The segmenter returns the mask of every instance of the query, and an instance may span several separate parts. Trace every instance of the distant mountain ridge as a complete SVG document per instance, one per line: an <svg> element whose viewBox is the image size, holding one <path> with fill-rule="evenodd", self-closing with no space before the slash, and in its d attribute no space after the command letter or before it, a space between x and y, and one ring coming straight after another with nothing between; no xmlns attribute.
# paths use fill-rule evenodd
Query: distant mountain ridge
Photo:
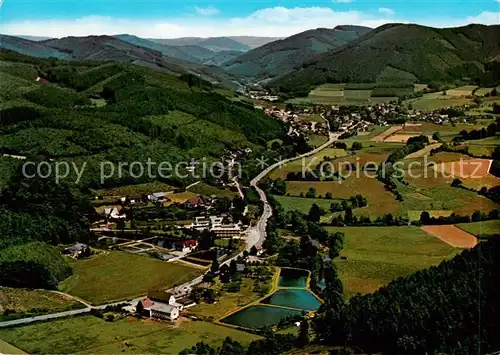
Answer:
<svg viewBox="0 0 500 355"><path fill-rule="evenodd" d="M440 29L411 24L390 24L382 26L347 44L316 56L305 63L302 68L297 68L291 72L270 82L270 86L279 87L286 91L304 91L312 86L330 82L352 82L357 83L382 81L421 82L464 80L480 76L488 62L500 58L500 26L469 25L462 27Z"/></svg>
<svg viewBox="0 0 500 355"><path fill-rule="evenodd" d="M215 37L209 38L187 37L182 38L170 39L149 39L151 41L165 45L174 46L192 46L192 45L205 48L216 52L223 51L229 51L234 50L238 51L243 52L250 50L250 46L246 45L228 37Z"/></svg>
<svg viewBox="0 0 500 355"><path fill-rule="evenodd" d="M0 47L30 56L47 58L51 57L68 60L82 60L105 61L128 62L171 74L179 75L189 73L199 75L204 79L213 83L220 82L233 82L235 77L215 67L203 66L193 57L192 62L164 54L169 53L186 57L185 52L177 52L179 48L155 47L155 43L136 37L126 35L127 41L111 36L66 37L35 42L12 36L0 35ZM138 45L141 44L152 48Z"/></svg>
<svg viewBox="0 0 500 355"><path fill-rule="evenodd" d="M284 74L299 66L316 55L346 44L362 35L367 33L372 30L368 27L354 26L339 26L332 29L322 28L306 31L284 39L268 43L265 45L252 50L224 64L223 68L233 74L242 75L259 78L273 77Z"/></svg>

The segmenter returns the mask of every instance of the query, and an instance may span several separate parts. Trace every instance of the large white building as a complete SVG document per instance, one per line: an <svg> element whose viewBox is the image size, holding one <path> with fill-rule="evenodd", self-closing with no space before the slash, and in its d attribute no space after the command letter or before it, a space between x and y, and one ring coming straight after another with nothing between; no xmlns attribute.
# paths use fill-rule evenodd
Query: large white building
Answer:
<svg viewBox="0 0 500 355"><path fill-rule="evenodd" d="M224 218L219 216L209 216L211 217L197 216L192 224L186 226L186 228L193 229L200 231L208 230L216 234L217 237L225 238L232 237L240 237L244 232L241 221L237 223L225 224L223 221Z"/></svg>

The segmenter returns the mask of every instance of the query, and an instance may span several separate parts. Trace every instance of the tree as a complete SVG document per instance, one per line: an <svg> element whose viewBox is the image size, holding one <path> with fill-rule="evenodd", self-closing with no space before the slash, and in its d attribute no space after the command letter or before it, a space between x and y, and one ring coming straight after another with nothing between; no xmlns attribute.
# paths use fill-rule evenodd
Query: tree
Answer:
<svg viewBox="0 0 500 355"><path fill-rule="evenodd" d="M432 136L433 140L438 141L442 140L441 139L440 134L439 132L434 132Z"/></svg>
<svg viewBox="0 0 500 355"><path fill-rule="evenodd" d="M297 340L297 346L301 348L302 348L308 344L310 339L309 336L309 323L308 319L303 319L300 324L299 335L298 333Z"/></svg>
<svg viewBox="0 0 500 355"><path fill-rule="evenodd" d="M250 255L254 255L253 256L257 255L258 251L257 247L255 245L251 247L250 251Z"/></svg>
<svg viewBox="0 0 500 355"><path fill-rule="evenodd" d="M459 179L456 178L452 181L451 186L452 187L460 187L462 185L462 181Z"/></svg>
<svg viewBox="0 0 500 355"><path fill-rule="evenodd" d="M309 212L308 214L308 218L310 221L318 223L319 222L322 215L322 211L320 207L316 204L314 203L311 207Z"/></svg>
<svg viewBox="0 0 500 355"><path fill-rule="evenodd" d="M327 192L325 195L325 199L333 199L333 196L331 192Z"/></svg>
<svg viewBox="0 0 500 355"><path fill-rule="evenodd" d="M423 211L420 216L420 221L423 225L427 225L430 224L431 218L429 212L425 211Z"/></svg>
<svg viewBox="0 0 500 355"><path fill-rule="evenodd" d="M144 311L144 307L143 306L142 301L139 301L136 306L136 312L138 315L142 315L143 311Z"/></svg>
<svg viewBox="0 0 500 355"><path fill-rule="evenodd" d="M354 150L361 150L363 147L362 143L356 141L354 142L353 143L351 149Z"/></svg>
<svg viewBox="0 0 500 355"><path fill-rule="evenodd" d="M214 254L210 270L211 270L212 273L214 273L218 271L219 267L218 255L216 251L214 251Z"/></svg>
<svg viewBox="0 0 500 355"><path fill-rule="evenodd" d="M342 206L337 202L332 202L330 206L330 211L333 212L337 212L342 211Z"/></svg>
<svg viewBox="0 0 500 355"><path fill-rule="evenodd" d="M480 211L476 211L472 214L471 219L472 222L477 222L481 221L481 213Z"/></svg>
<svg viewBox="0 0 500 355"><path fill-rule="evenodd" d="M244 347L238 342L237 341L233 341L230 337L227 337L224 341L220 350L219 355L245 355L246 351Z"/></svg>
<svg viewBox="0 0 500 355"><path fill-rule="evenodd" d="M348 207L347 207L345 211L344 220L346 225L349 225L353 223L354 219L352 208Z"/></svg>
<svg viewBox="0 0 500 355"><path fill-rule="evenodd" d="M306 198L316 198L316 189L312 187L311 187L306 194Z"/></svg>

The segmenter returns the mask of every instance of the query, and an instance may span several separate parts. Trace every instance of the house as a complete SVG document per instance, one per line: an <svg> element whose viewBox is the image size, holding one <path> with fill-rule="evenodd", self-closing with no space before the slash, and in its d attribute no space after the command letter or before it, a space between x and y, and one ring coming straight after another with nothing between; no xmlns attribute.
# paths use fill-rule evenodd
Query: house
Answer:
<svg viewBox="0 0 500 355"><path fill-rule="evenodd" d="M196 197L196 198L191 199L185 202L184 205L185 208L197 208L202 203L202 199L200 197Z"/></svg>
<svg viewBox="0 0 500 355"><path fill-rule="evenodd" d="M89 255L90 255L90 249L88 245L81 243L78 242L73 245L63 250L62 254L65 255L75 258L78 258L82 256Z"/></svg>
<svg viewBox="0 0 500 355"><path fill-rule="evenodd" d="M145 300L141 301L143 309L143 314L151 318L162 319L172 321L174 321L179 318L179 309L176 307L167 303L160 302L151 300L150 298L146 298Z"/></svg>
<svg viewBox="0 0 500 355"><path fill-rule="evenodd" d="M126 218L126 215L120 215L120 210L119 212L118 208L105 208L104 210L105 216L106 218L117 219L122 219Z"/></svg>
<svg viewBox="0 0 500 355"><path fill-rule="evenodd" d="M183 252L190 252L197 248L197 241L195 240L186 240L184 241L179 241L174 243L174 246L176 250L179 250Z"/></svg>
<svg viewBox="0 0 500 355"><path fill-rule="evenodd" d="M169 200L167 197L167 193L163 192L156 192L152 194L147 196L149 201L150 201L154 203L159 203L168 202Z"/></svg>

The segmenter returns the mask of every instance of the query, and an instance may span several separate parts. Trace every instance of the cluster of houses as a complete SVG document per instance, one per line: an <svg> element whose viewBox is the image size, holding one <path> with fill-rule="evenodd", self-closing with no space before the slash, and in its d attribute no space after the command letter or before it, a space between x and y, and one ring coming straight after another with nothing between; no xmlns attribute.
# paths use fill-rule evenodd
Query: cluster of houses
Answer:
<svg viewBox="0 0 500 355"><path fill-rule="evenodd" d="M299 136L303 134L311 133L315 133L321 135L328 135L328 128L326 122L322 122L308 121L299 116L308 116L312 114L308 109L300 110L282 109L275 107L263 109L266 115L283 122L289 124L289 128L288 135L292 137L295 136Z"/></svg>
<svg viewBox="0 0 500 355"><path fill-rule="evenodd" d="M227 221L227 217L219 216L196 216L194 222L190 224L185 226L186 229L196 230L200 232L207 230L214 233L217 237L222 238L228 238L239 237L243 236L245 232L245 228L241 222L233 223Z"/></svg>

